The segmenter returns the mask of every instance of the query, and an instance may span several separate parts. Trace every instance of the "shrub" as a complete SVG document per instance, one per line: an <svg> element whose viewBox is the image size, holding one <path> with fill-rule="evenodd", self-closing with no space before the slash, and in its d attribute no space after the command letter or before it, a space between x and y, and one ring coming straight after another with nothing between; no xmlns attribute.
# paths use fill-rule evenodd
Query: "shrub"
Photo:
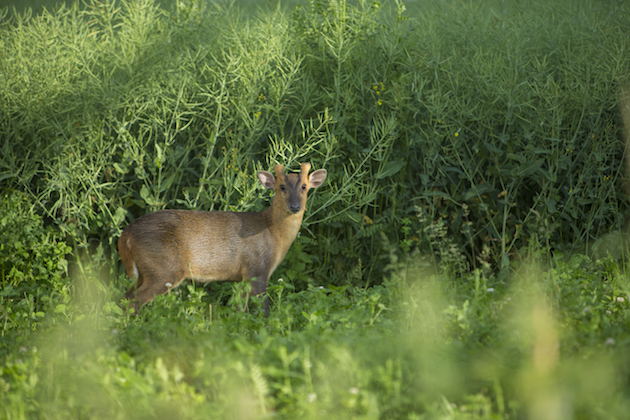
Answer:
<svg viewBox="0 0 630 420"><path fill-rule="evenodd" d="M45 226L41 217L33 211L34 205L25 194L15 192L4 194L0 199L0 272L2 288L0 292L0 306L2 310L0 317L2 327L0 353L4 353L7 349L27 338L29 332L34 330L43 318L55 312L63 313L70 298L70 286L66 278L68 267L66 256L72 250L63 240L59 231L51 226Z"/></svg>

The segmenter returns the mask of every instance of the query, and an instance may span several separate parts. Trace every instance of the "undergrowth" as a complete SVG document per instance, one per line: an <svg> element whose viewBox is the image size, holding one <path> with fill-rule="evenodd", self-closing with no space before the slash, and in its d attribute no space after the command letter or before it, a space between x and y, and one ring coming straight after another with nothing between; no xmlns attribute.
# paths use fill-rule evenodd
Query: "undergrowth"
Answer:
<svg viewBox="0 0 630 420"><path fill-rule="evenodd" d="M630 72L628 4L622 1L496 2L431 1L417 3L333 0L253 8L227 1L92 0L62 3L35 13L0 9L0 271L0 418L219 418L598 419L625 418L630 404L627 361L629 301L624 208L624 145L618 110L618 92ZM326 184L311 195L302 232L269 283L270 315L264 318L259 298L248 313L238 312L247 283L200 286L190 282L148 304L137 317L123 313L118 304L130 281L119 267L115 244L123 228L136 217L163 208L244 211L262 211L270 197L255 183L255 173L280 163L293 170L304 160L329 171Z"/></svg>
<svg viewBox="0 0 630 420"><path fill-rule="evenodd" d="M57 418L174 418L249 418L264 418L271 415L281 418L476 418L623 418L628 407L625 359L629 310L628 279L612 259L594 262L583 256L567 260L557 255L549 269L528 265L506 283L484 277L479 271L459 277L424 270L411 260L399 261L384 285L370 288L323 286L296 292L286 280L273 282L268 293L273 301L268 319L261 311L239 312L237 301L226 306L208 296L204 290L189 284L158 298L144 308L139 317L120 314L106 293L93 304L98 310L88 314L73 307L70 317L28 336L4 358L0 383L4 391L1 398L4 418L39 418L50 412Z"/></svg>

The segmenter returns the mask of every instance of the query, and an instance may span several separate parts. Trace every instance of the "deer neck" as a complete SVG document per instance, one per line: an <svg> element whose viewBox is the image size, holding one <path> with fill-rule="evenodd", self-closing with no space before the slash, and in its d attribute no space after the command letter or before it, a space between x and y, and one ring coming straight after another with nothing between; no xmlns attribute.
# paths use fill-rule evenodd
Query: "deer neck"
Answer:
<svg viewBox="0 0 630 420"><path fill-rule="evenodd" d="M292 213L287 211L282 203L276 204L274 203L266 211L270 220L270 230L272 234L283 248L287 250L291 245L296 237L302 224L304 213L304 209L297 213Z"/></svg>

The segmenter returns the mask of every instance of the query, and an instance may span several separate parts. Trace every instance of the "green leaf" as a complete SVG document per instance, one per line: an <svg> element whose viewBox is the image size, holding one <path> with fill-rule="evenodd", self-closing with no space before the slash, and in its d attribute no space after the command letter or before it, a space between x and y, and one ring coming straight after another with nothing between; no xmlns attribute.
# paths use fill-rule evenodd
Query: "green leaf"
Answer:
<svg viewBox="0 0 630 420"><path fill-rule="evenodd" d="M540 169L543 163L543 160L534 160L536 161L531 161L528 163L517 169L516 174L516 176L529 176L533 174Z"/></svg>
<svg viewBox="0 0 630 420"><path fill-rule="evenodd" d="M503 252L501 256L501 269L505 269L509 268L510 264L510 261L508 256L507 253Z"/></svg>
<svg viewBox="0 0 630 420"><path fill-rule="evenodd" d="M401 159L386 163L382 169L376 176L377 180L383 179L394 175L400 171L404 167L405 163L405 159Z"/></svg>
<svg viewBox="0 0 630 420"><path fill-rule="evenodd" d="M118 163L113 163L113 166L116 172L118 172L122 174L126 174L127 172L126 168L124 168Z"/></svg>
<svg viewBox="0 0 630 420"><path fill-rule="evenodd" d="M442 191L428 191L422 195L424 196L422 197L435 197L435 196L447 198L451 198L452 197L448 194Z"/></svg>
<svg viewBox="0 0 630 420"><path fill-rule="evenodd" d="M463 199L465 201L467 201L475 197L481 196L483 194L490 192L491 192L495 189L493 187L487 184L482 184L472 188L465 193Z"/></svg>
<svg viewBox="0 0 630 420"><path fill-rule="evenodd" d="M502 150L491 143L485 142L484 143L485 147L492 153L498 155L498 156L502 156L503 154L503 150Z"/></svg>
<svg viewBox="0 0 630 420"><path fill-rule="evenodd" d="M507 157L510 159L519 161L520 163L524 163L528 160L525 157L517 154L511 153L507 153Z"/></svg>
<svg viewBox="0 0 630 420"><path fill-rule="evenodd" d="M177 174L174 173L167 178L161 183L159 188L159 192L163 192L169 189L171 186L176 177Z"/></svg>
<svg viewBox="0 0 630 420"><path fill-rule="evenodd" d="M143 200L149 205L155 205L156 201L151 194L150 190L149 189L146 185L143 185L140 191L140 195Z"/></svg>
<svg viewBox="0 0 630 420"><path fill-rule="evenodd" d="M163 150L158 143L155 144L157 155L155 158L155 164L156 168L160 169L162 165L164 153L163 154Z"/></svg>
<svg viewBox="0 0 630 420"><path fill-rule="evenodd" d="M300 252L298 255L298 259L305 263L309 263L309 265L312 261L312 256L304 252Z"/></svg>
<svg viewBox="0 0 630 420"><path fill-rule="evenodd" d="M120 225L125 219L128 210L123 207L118 207L115 212L113 216L113 221L116 226Z"/></svg>

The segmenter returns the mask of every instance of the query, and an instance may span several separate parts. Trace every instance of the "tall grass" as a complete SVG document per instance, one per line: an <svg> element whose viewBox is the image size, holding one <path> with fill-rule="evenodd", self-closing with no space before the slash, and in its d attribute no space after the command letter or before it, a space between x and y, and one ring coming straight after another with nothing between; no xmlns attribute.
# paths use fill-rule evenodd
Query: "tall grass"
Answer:
<svg viewBox="0 0 630 420"><path fill-rule="evenodd" d="M492 265L506 270L512 255L519 254L533 236L551 246L589 246L594 240L622 225L624 196L620 194L623 149L616 110L616 91L628 75L626 3L586 4L570 2L547 5L538 3L481 5L437 2L416 5L372 3L315 2L289 10L274 8L248 15L231 3L186 1L165 10L152 0L67 5L35 16L9 14L3 19L2 104L1 135L4 139L0 175L11 187L29 191L49 217L81 247L99 244L111 253L114 239L129 220L146 212L166 207L245 210L262 208L262 196L251 175L278 162L294 167L303 159L331 171L329 186L314 198L306 220L307 232L300 240L305 250L322 259L308 279L327 277L335 284L379 282L386 264L371 255L383 252L382 231L392 243L403 243L400 254L422 242L407 231L425 229L414 217L416 204L426 212L426 221L444 220L473 267L478 265L476 256L488 249Z"/></svg>
<svg viewBox="0 0 630 420"><path fill-rule="evenodd" d="M624 2L420 2L316 1L289 7L240 8L240 3L188 0L166 6L151 0L92 1L63 5L34 14L4 10L0 15L0 178L2 182L0 328L0 418L463 418L624 418L629 405L626 356L629 291L621 235L612 236L624 223L624 150L617 107L618 91L628 76L628 5ZM118 269L114 242L124 227L137 216L162 208L245 211L262 209L270 198L256 185L254 174L279 162L293 169L303 160L328 170L327 184L312 197L302 231L270 286L271 314L237 312L243 285L184 286L155 300L137 318L124 315L116 303L130 281ZM568 254L579 246L586 254Z"/></svg>

